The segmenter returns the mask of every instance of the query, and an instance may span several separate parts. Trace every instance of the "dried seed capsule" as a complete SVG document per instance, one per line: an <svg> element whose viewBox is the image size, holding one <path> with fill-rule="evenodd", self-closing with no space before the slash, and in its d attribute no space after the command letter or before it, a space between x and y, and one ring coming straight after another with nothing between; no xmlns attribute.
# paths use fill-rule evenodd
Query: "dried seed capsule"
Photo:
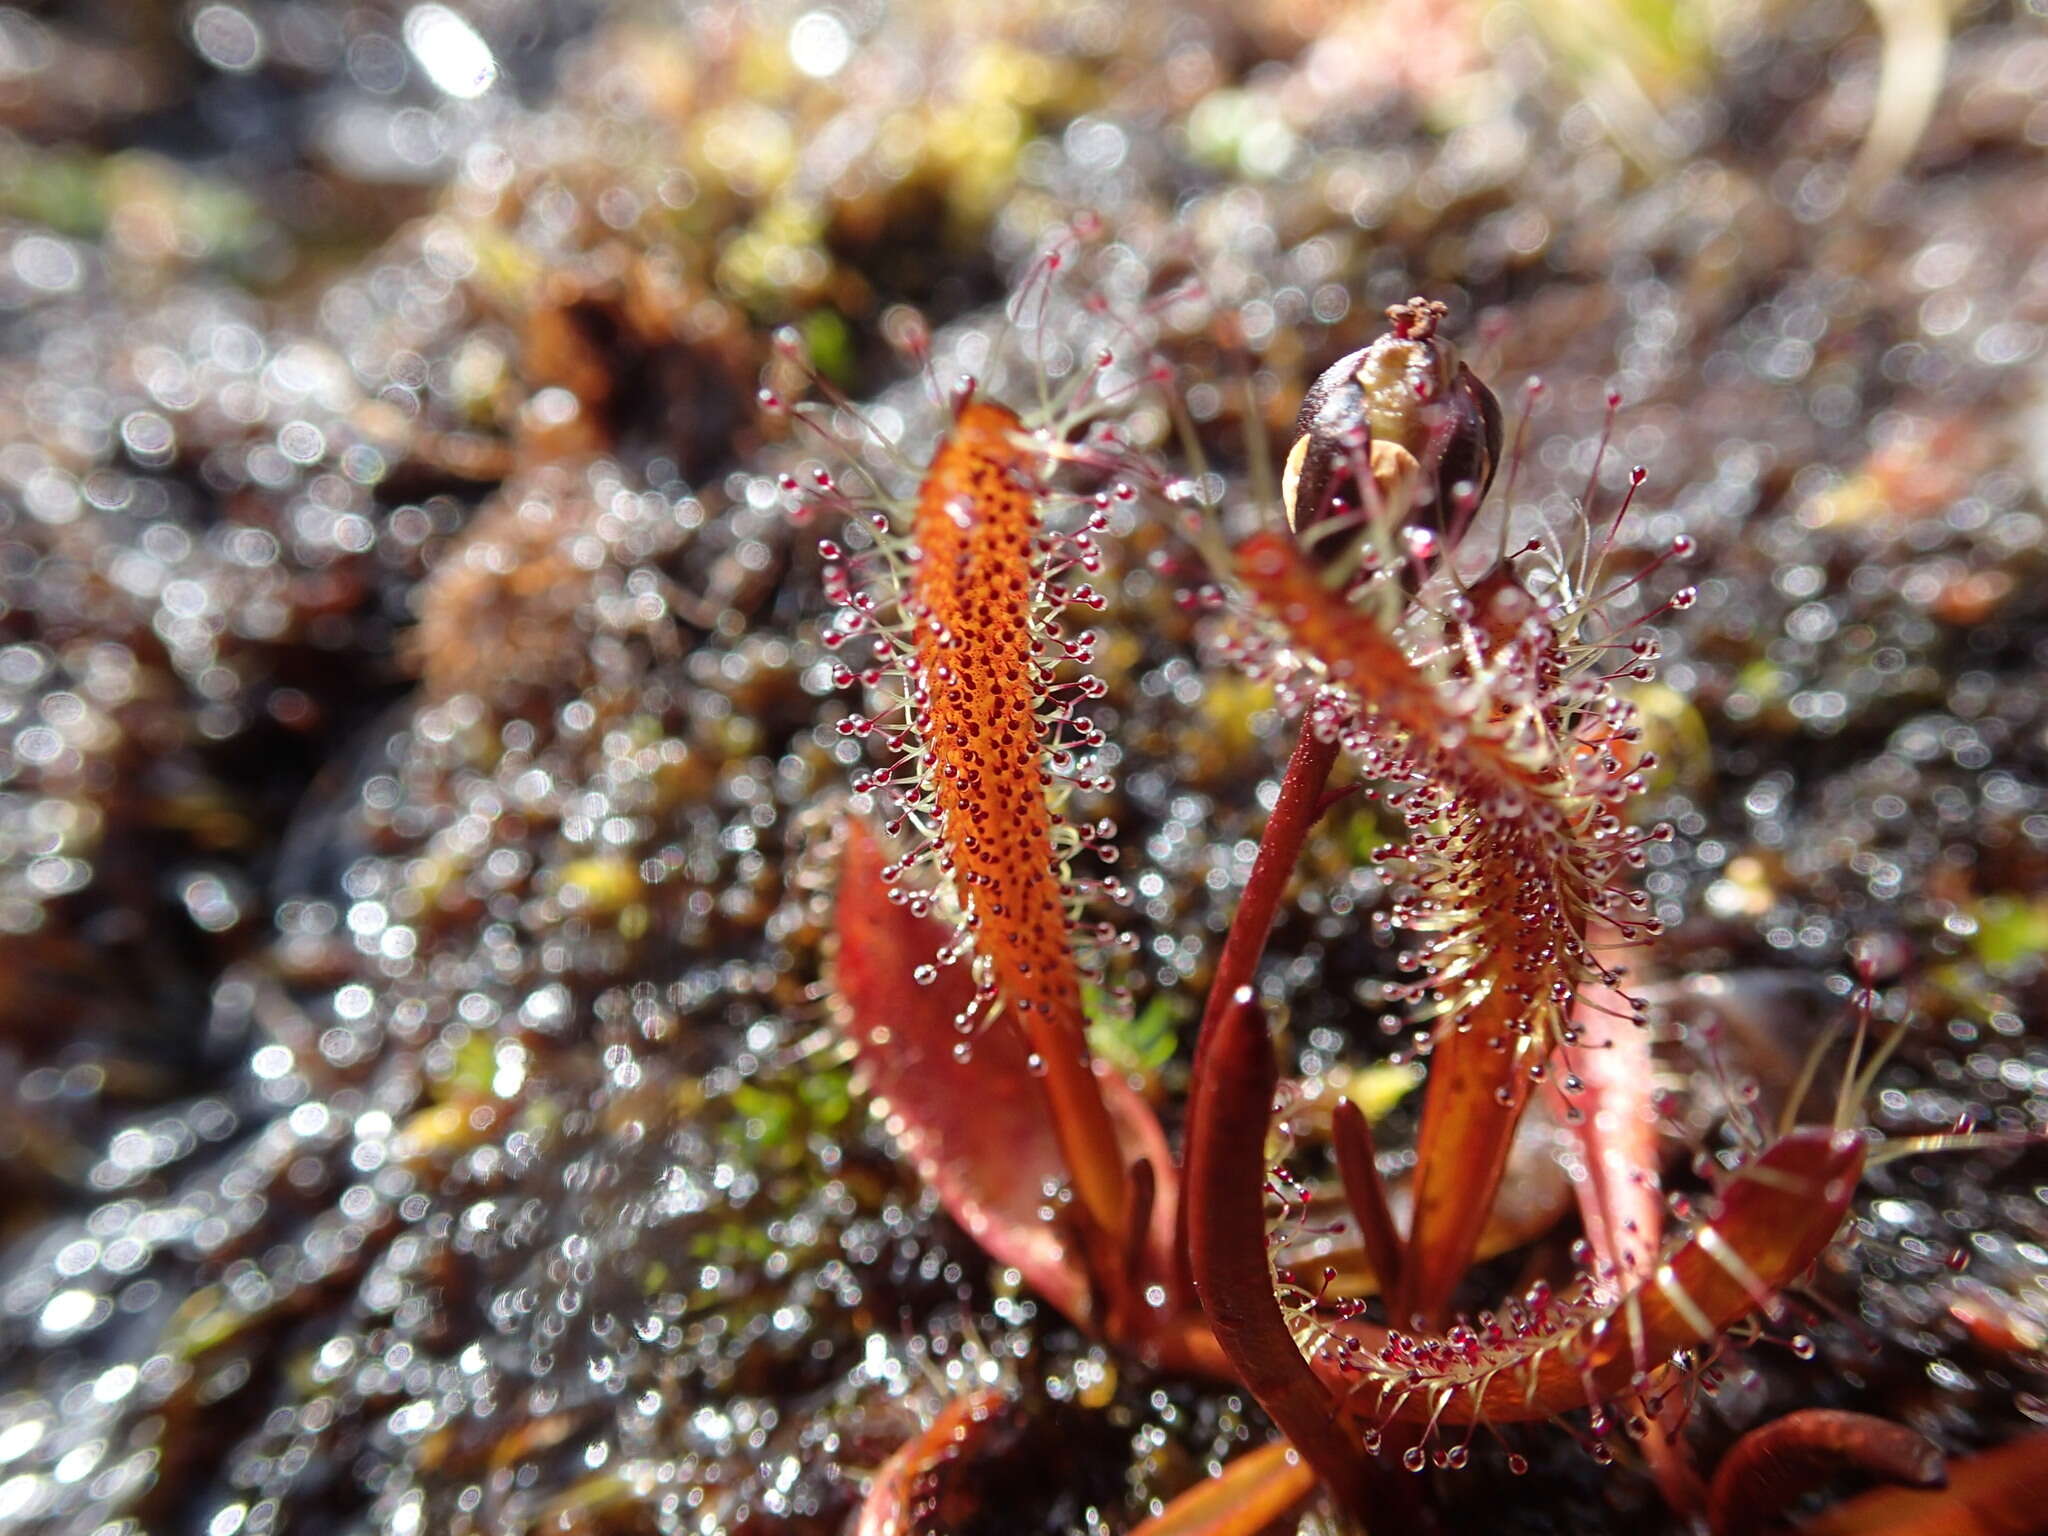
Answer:
<svg viewBox="0 0 2048 1536"><path fill-rule="evenodd" d="M1493 393L1436 333L1445 305L1418 297L1388 309L1391 332L1328 368L1306 394L1297 421L1298 436L1284 467L1282 493L1289 522L1298 532L1349 507L1440 508L1441 525L1454 534L1490 486L1503 446L1502 416Z"/></svg>

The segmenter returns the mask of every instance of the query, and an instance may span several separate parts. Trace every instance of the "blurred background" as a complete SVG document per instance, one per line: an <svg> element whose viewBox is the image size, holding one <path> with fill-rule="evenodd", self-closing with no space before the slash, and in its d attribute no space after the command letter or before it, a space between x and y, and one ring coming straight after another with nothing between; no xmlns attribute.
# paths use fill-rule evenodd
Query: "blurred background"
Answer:
<svg viewBox="0 0 2048 1536"><path fill-rule="evenodd" d="M817 455L756 393L805 387L784 346L914 444L938 422L905 347L1024 390L1000 321L1037 256L1079 224L1077 290L1143 331L1239 516L1253 516L1250 441L1284 442L1304 385L1413 291L1448 302L1448 329L1517 418L1541 374L1517 494L1554 505L1649 467L1630 548L1695 537L1700 604L1670 622L1661 681L1641 691L1666 765L1649 809L1678 829L1652 870L1664 1004L1713 1011L1746 1071L1782 1086L1843 994L1851 939L1883 938L1887 1013L1916 1022L1870 1113L1892 1129L2048 1128L2048 610L2040 536L2048 467L2048 40L2041 0L1256 0L1230 5L308 0L89 1L0 12L0 1531L841 1530L871 1472L968 1358L1032 1380L1040 1401L989 1529L1121 1531L1263 1429L1237 1397L1126 1372L1007 1293L896 1164L818 1031L819 926L804 855L856 761L823 655L815 532L794 529L778 479ZM2048 1220L2035 1163L1956 1158L1874 1178L1832 1290L1857 1327L1818 1326L1831 1369L1743 1357L1695 1431L1710 1442L1815 1399L1875 1406L1965 1451L2042 1420ZM1155 530L1125 520L1103 630L1134 931L1124 1063L1170 1079L1288 735L1270 698L1215 666ZM1389 961L1362 918L1380 898L1365 815L1313 870L1276 942L1272 994L1307 1071L1389 1048L1355 999ZM1454 1490L1503 1530L1643 1529L1666 1517L1640 1473L1599 1469L1563 1435L1505 1505L1483 1464ZM1180 452L1156 407L1126 423L1136 441ZM1595 456L1610 387L1624 399L1609 456Z"/></svg>

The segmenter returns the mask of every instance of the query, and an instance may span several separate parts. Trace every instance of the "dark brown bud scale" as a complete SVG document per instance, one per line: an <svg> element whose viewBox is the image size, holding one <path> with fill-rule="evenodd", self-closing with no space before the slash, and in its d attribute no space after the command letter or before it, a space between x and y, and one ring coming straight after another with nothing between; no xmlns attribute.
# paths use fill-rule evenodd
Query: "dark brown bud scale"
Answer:
<svg viewBox="0 0 2048 1536"><path fill-rule="evenodd" d="M1398 502L1403 509L1435 507L1442 526L1454 536L1490 487L1503 445L1502 415L1494 395L1436 332L1447 308L1440 302L1418 297L1389 308L1390 333L1331 365L1307 392L1297 419L1298 437L1286 461L1282 491L1289 523L1299 532L1330 515L1338 505L1357 495L1361 471L1374 482L1363 504Z"/></svg>

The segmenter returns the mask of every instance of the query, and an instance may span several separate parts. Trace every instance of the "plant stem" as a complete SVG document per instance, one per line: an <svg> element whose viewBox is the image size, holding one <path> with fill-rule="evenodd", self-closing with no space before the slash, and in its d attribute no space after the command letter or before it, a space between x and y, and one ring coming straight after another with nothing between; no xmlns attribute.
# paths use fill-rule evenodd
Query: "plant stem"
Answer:
<svg viewBox="0 0 2048 1536"><path fill-rule="evenodd" d="M1199 1092L1221 1023L1239 989L1251 987L1281 901L1309 832L1326 807L1324 791L1339 751L1335 740L1325 741L1314 728L1313 709L1304 718L1250 874L1223 945L1199 1027L1190 1079ZM1185 1189L1177 1215L1176 1256L1185 1271L1189 1254L1188 1211Z"/></svg>
<svg viewBox="0 0 2048 1536"><path fill-rule="evenodd" d="M1249 986L1228 999L1210 1039L1214 1071L1197 1080L1190 1108L1185 1205L1191 1214L1191 1256L1195 1288L1217 1340L1245 1386L1349 1514L1358 1515L1365 1482L1362 1454L1337 1423L1337 1401L1304 1361L1275 1297L1265 1218L1266 1140L1277 1073L1263 1015Z"/></svg>
<svg viewBox="0 0 2048 1536"><path fill-rule="evenodd" d="M1252 985L1280 904L1310 830L1326 808L1323 791L1338 754L1337 742L1323 740L1314 729L1313 713L1304 719L1250 874L1223 945L1202 1018L1195 1053L1194 1074L1197 1081L1221 1019L1241 987Z"/></svg>
<svg viewBox="0 0 2048 1536"><path fill-rule="evenodd" d="M1266 1221L1266 1141L1278 1075L1270 1036L1255 996L1245 987L1230 999L1213 1032L1214 1071L1196 1083L1189 1110L1186 1204L1192 1211L1194 1284L1214 1337L1239 1379L1323 1483L1352 1530L1365 1530L1364 1510L1373 1510L1371 1529L1434 1536L1440 1528L1413 1477L1378 1465L1340 1420L1346 1387L1326 1385L1299 1350L1275 1292Z"/></svg>

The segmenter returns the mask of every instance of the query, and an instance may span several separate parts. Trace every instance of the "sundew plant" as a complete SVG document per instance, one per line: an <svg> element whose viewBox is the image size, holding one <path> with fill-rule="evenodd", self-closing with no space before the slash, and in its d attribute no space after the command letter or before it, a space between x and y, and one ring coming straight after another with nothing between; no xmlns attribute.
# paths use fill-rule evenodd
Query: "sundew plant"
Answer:
<svg viewBox="0 0 2048 1536"><path fill-rule="evenodd" d="M967 1231L1078 1326L1149 1365L1211 1374L1248 1388L1285 1438L1158 1515L1149 1530L1253 1531L1319 1484L1332 1509L1358 1516L1382 1498L1420 1509L1387 1475L1464 1467L1477 1432L1560 1419L1604 1462L1626 1443L1683 1510L1705 1499L1683 1434L1688 1407L1733 1329L1791 1325L1786 1299L1837 1238L1867 1162L1974 1141L1938 1136L1871 1148L1859 1115L1885 1054L1862 1003L1832 1106L1807 1102L1825 1048L1816 1048L1776 1127L1739 1114L1700 1191L1664 1201L1645 1003L1627 989L1631 959L1661 931L1637 875L1669 830L1630 814L1659 762L1629 690L1654 678L1659 617L1696 599L1667 569L1695 553L1686 535L1650 552L1623 541L1644 469L1608 504L1595 474L1561 519L1517 516L1518 453L1492 391L1452 349L1444 305L1419 297L1389 309L1386 335L1331 365L1302 402L1273 505L1231 520L1123 430L1142 401L1172 417L1173 370L1149 363L1139 326L1100 324L1024 417L971 378L951 386L949 424L923 465L895 463L903 494L862 495L822 471L796 508L843 518L859 544L822 541L839 680L875 701L841 728L883 745L841 832L833 1004L901 1144ZM1215 660L1271 687L1300 734L1206 995L1180 1105L1146 1097L1090 1040L1114 1021L1115 881L1081 877L1078 861L1114 862L1117 827L1078 808L1104 791L1090 612L1110 508L1169 525L1190 551L1187 603L1208 614ZM1391 894L1372 922L1399 947L1379 998L1424 1073L1402 1223L1393 1216L1364 1107L1344 1097L1311 1128L1294 1114L1253 978L1293 867L1331 810L1357 796L1396 830L1370 852ZM1467 1283L1504 1195L1512 1147L1540 1093L1570 1129L1584 1230L1577 1269L1502 1298L1475 1298ZM1002 1398L984 1392L895 1459L872 1493L864 1529L912 1528L957 1446L1003 1420ZM1914 1434L1879 1420L1794 1417L1767 1428L1778 1457L1929 1472L1933 1452ZM1751 1462L1731 1457L1715 1519L1771 1496ZM889 479L863 470L859 436L845 455L878 494ZM829 408L814 419L873 433Z"/></svg>
<svg viewBox="0 0 2048 1536"><path fill-rule="evenodd" d="M0 1536L1248 1536L1410 1531L2016 1535L2048 1528L2048 736L2040 4L1830 0L1376 0L1369 5L510 0L334 5L0 6Z"/></svg>

